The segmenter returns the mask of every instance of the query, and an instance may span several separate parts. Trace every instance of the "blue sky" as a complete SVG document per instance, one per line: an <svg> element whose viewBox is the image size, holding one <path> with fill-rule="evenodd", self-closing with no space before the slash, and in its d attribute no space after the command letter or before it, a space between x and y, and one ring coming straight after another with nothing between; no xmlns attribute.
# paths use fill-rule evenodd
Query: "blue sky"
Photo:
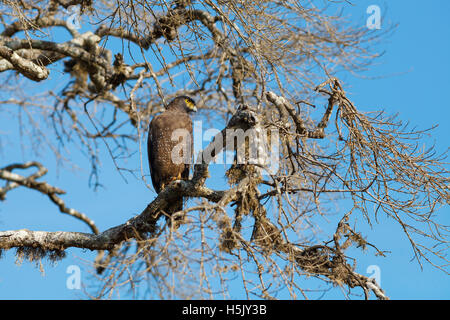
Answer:
<svg viewBox="0 0 450 320"><path fill-rule="evenodd" d="M378 44L376 49L387 52L363 75L369 78L350 76L343 77L345 89L356 106L363 110L385 110L389 113L399 113L399 118L410 121L413 126L423 129L439 124L433 135L438 152L449 148L450 126L450 103L447 96L450 86L450 20L448 16L450 9L450 1L384 1L360 1L347 9L352 21L365 23L367 6L375 4L381 6L383 19L381 32L390 23L399 24L395 32ZM372 265L380 266L382 287L392 299L450 299L450 278L444 273L424 263L423 271L413 259L413 252L399 226L388 219L381 219L375 230L364 230L370 242L377 244L378 248L391 251L387 258L375 257L370 253L354 253L359 260L357 271L368 276L367 268ZM129 178L127 184L117 173L102 177L102 181L106 188L97 193L88 188L86 178L90 168L81 166L80 171L60 170L51 170L44 180L67 191L68 195L63 197L67 204L89 215L101 230L122 223L132 215L140 213L154 196L141 181ZM43 260L44 274L32 263L25 262L16 266L13 251L5 252L0 260L0 299L75 299L84 297L82 291L66 289L67 267L71 265L80 265L83 281L89 282L89 262L95 255L87 251L69 249L66 258L54 266ZM89 232L87 227L70 217L59 213L56 207L43 196L33 191L18 189L7 194L7 201L0 203L0 230L10 230L24 228L53 231L60 230ZM7 154L3 150L0 154L0 166L13 162L28 161L27 155L20 153ZM450 225L449 206L439 210L440 220L443 224ZM112 161L103 160L101 172L115 172ZM18 129L12 125L3 123L0 118L0 131L12 132ZM325 298L342 298L341 293L332 291ZM51 168L54 162L44 156L41 161ZM20 141L8 141L15 146Z"/></svg>

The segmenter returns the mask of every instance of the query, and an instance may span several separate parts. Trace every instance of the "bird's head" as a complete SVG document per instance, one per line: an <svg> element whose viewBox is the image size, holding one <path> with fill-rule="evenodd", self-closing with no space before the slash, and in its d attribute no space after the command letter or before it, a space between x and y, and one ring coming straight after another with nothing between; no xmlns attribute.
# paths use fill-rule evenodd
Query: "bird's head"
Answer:
<svg viewBox="0 0 450 320"><path fill-rule="evenodd" d="M194 100L191 98L187 96L179 96L172 100L167 107L168 110L178 110L188 112L188 113L197 111L197 108Z"/></svg>

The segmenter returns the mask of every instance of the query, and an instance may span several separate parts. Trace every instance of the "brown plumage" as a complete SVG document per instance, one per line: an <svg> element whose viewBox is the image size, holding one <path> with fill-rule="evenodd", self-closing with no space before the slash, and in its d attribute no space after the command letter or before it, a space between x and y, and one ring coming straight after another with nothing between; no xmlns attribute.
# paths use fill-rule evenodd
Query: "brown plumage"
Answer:
<svg viewBox="0 0 450 320"><path fill-rule="evenodd" d="M190 164L192 160L193 148L193 134L192 121L188 113L196 111L195 102L190 98L186 96L180 96L171 101L164 112L159 115L154 117L150 123L147 143L149 164L152 182L156 192L160 193L167 185L176 180L187 180L189 177ZM183 209L183 200L181 197L175 201L166 209L166 214L170 215Z"/></svg>

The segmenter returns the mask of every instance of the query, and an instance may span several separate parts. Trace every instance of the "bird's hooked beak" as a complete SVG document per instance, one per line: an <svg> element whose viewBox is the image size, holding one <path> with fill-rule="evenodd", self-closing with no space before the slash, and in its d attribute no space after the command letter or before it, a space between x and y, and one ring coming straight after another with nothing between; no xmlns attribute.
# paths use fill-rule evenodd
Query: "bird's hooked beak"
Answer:
<svg viewBox="0 0 450 320"><path fill-rule="evenodd" d="M197 108L198 107L194 106L190 109L191 111L192 112L197 112Z"/></svg>

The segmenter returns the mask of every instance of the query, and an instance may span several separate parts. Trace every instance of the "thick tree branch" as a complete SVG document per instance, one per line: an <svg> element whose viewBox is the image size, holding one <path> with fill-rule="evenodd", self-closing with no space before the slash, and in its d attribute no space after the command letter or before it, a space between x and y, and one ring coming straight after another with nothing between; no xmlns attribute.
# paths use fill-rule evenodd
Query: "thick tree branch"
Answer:
<svg viewBox="0 0 450 320"><path fill-rule="evenodd" d="M56 26L60 26L66 28L71 34L71 35L75 37L79 35L77 31L69 26L66 20L59 19L51 16L46 16L44 17L39 17L35 19L30 23L25 24L23 21L18 20L9 25L5 27L4 31L1 34L1 36L6 37L10 37L14 36L17 32L28 30L30 29L45 28Z"/></svg>
<svg viewBox="0 0 450 320"><path fill-rule="evenodd" d="M88 42L95 45L100 39L90 32L87 32L79 37L67 42L59 43L49 41L30 39L25 40L17 39L1 39L0 44L13 50L24 49L36 49L56 52L82 61L90 65L97 65L106 70L110 70L111 68L108 61L100 56L92 54L83 49L83 45Z"/></svg>
<svg viewBox="0 0 450 320"><path fill-rule="evenodd" d="M107 60L101 52L105 50L98 47L98 42L102 39L89 31L69 41L62 43L32 39L15 39L0 37L0 56L6 60L0 60L0 71L14 69L23 74L30 79L36 81L40 81L48 77L49 72L44 66L66 57L70 57L84 64L89 67L89 73L98 90L100 90L106 86L106 81L113 72L109 61ZM41 54L31 61L24 58L24 56L33 56L35 50L40 50ZM17 53L20 49L20 55Z"/></svg>
<svg viewBox="0 0 450 320"><path fill-rule="evenodd" d="M34 81L40 81L48 78L49 73L48 69L42 66L37 65L33 62L29 60L23 58L15 52L6 46L0 45L0 56L8 61L10 65L6 64L5 69L9 69L13 68L22 74L26 77Z"/></svg>

